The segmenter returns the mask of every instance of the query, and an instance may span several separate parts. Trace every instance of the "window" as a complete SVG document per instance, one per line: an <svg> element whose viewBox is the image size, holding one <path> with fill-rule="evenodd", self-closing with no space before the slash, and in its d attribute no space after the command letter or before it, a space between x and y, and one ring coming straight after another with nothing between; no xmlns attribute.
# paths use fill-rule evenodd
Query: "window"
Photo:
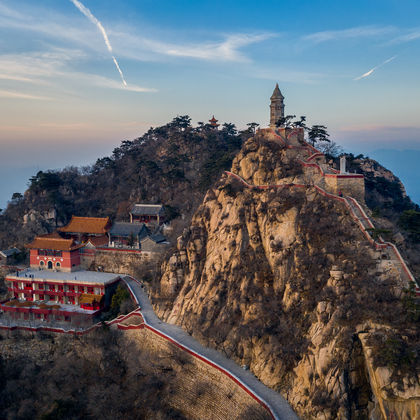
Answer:
<svg viewBox="0 0 420 420"><path fill-rule="evenodd" d="M57 269L61 268L61 263L59 262L56 263L56 268L59 268Z"/></svg>
<svg viewBox="0 0 420 420"><path fill-rule="evenodd" d="M94 293L93 288L94 287L88 287L87 289L87 293L93 294Z"/></svg>
<svg viewBox="0 0 420 420"><path fill-rule="evenodd" d="M39 295L39 300L44 300L44 295L42 294Z"/></svg>

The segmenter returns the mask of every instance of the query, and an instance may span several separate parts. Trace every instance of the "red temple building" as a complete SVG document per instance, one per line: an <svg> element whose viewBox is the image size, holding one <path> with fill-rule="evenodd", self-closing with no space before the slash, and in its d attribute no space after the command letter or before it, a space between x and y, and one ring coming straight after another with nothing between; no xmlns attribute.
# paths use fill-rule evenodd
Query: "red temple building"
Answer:
<svg viewBox="0 0 420 420"><path fill-rule="evenodd" d="M5 281L13 298L0 304L0 308L9 320L21 320L30 322L45 321L58 323L62 321L81 322L90 322L99 311L109 305L113 293L120 279L119 274L77 270L80 268L80 250L85 244L77 244L74 238L63 238L55 233L36 237L33 242L27 245L30 250L30 268L6 276Z"/></svg>
<svg viewBox="0 0 420 420"><path fill-rule="evenodd" d="M217 123L218 121L219 120L215 119L214 114L212 118L212 119L209 120L210 126L215 129L219 129L217 128L221 125Z"/></svg>
<svg viewBox="0 0 420 420"><path fill-rule="evenodd" d="M11 320L46 321L92 321L93 317L103 308L109 306L112 294L120 280L119 275L111 273L102 273L89 271L67 272L59 272L44 270L27 269L21 272L6 276L5 280L9 290L13 295L12 299L0 304L0 308Z"/></svg>
<svg viewBox="0 0 420 420"><path fill-rule="evenodd" d="M72 272L80 268L80 257L79 250L82 245L76 243L73 238L67 239L63 238L56 233L52 234L46 235L36 237L32 243L25 246L30 249L30 268Z"/></svg>

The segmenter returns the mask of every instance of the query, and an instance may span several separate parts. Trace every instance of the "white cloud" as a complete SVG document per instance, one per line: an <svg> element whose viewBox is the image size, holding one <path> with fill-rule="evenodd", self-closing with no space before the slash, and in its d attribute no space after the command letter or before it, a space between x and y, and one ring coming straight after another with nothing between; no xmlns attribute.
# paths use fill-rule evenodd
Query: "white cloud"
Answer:
<svg viewBox="0 0 420 420"><path fill-rule="evenodd" d="M396 31L396 28L392 26L362 26L339 30L330 30L318 32L304 36L303 39L317 43L336 40L375 37L387 35Z"/></svg>
<svg viewBox="0 0 420 420"><path fill-rule="evenodd" d="M115 26L108 24L107 33L112 36L114 49L118 52L118 56L143 61L156 61L163 57L193 58L199 60L240 61L250 61L240 49L249 45L262 42L277 35L269 33L255 33L249 34L243 33L220 35L221 40L217 41L207 40L201 40L196 42L184 41L175 42L162 39L165 37L148 38L137 34L135 28L121 27L117 30ZM53 40L65 41L81 47L100 52L100 45L97 39L93 37L91 29L78 20L77 23L67 16L36 9L32 9L28 15L17 14L11 17L13 11L9 8L7 15L0 10L0 27L22 31L36 32ZM104 37L108 50L110 46L108 36ZM178 37L177 33L168 34L173 38ZM194 38L196 34L190 33L189 38ZM75 4L81 2L70 0Z"/></svg>
<svg viewBox="0 0 420 420"><path fill-rule="evenodd" d="M93 84L97 86L125 91L141 93L150 92L150 93L157 92L157 89L144 87L130 83L125 86L116 80L92 74L81 73L76 75L76 77L83 80L88 84Z"/></svg>
<svg viewBox="0 0 420 420"><path fill-rule="evenodd" d="M227 36L224 40L218 42L206 42L194 44L175 44L153 41L147 42L151 48L155 52L171 56L183 57L206 60L244 61L250 60L244 54L240 52L240 48L272 38L274 34L235 34Z"/></svg>
<svg viewBox="0 0 420 420"><path fill-rule="evenodd" d="M30 94L5 90L0 90L0 98L17 99L40 100L51 100L52 98Z"/></svg>
<svg viewBox="0 0 420 420"><path fill-rule="evenodd" d="M37 84L62 85L61 81L65 78L68 83L74 81L74 84L95 86L132 92L142 93L147 92L156 92L157 90L153 88L149 88L133 84L126 86L122 85L119 81L95 74L76 72L72 70L71 63L76 59L85 57L85 54L79 50L54 49L46 52L35 52L28 54L11 54L0 56L0 79L12 81L22 81Z"/></svg>
<svg viewBox="0 0 420 420"><path fill-rule="evenodd" d="M378 69L383 66L392 61L397 57L395 56L393 56L386 60L382 63L374 67L365 73L353 79L353 80L357 81L365 78L370 76L371 75Z"/></svg>
<svg viewBox="0 0 420 420"><path fill-rule="evenodd" d="M18 76L10 74L4 74L0 73L0 79L7 80L17 81L22 82L30 82L30 83L34 82L34 79L28 78L29 77Z"/></svg>
<svg viewBox="0 0 420 420"><path fill-rule="evenodd" d="M410 30L410 32L400 35L389 41L390 44L394 44L405 43L413 41L420 39L420 29L416 29Z"/></svg>

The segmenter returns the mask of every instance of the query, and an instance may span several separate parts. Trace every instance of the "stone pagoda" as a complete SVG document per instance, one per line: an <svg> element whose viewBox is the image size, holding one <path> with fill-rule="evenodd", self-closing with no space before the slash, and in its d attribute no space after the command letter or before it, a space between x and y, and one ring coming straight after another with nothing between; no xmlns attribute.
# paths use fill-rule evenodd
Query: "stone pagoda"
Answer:
<svg viewBox="0 0 420 420"><path fill-rule="evenodd" d="M270 99L271 100L270 109L270 127L275 129L277 121L281 118L284 117L284 97L281 92L277 83L272 95Z"/></svg>

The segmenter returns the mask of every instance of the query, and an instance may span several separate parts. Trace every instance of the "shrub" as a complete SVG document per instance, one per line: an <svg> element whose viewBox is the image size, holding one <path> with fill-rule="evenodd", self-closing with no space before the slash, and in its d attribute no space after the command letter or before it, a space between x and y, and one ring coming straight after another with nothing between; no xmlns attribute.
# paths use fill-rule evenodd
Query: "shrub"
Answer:
<svg viewBox="0 0 420 420"><path fill-rule="evenodd" d="M410 233L410 235L416 242L420 242L420 212L413 210L405 210L401 215L399 219L399 225L405 230Z"/></svg>
<svg viewBox="0 0 420 420"><path fill-rule="evenodd" d="M127 301L131 302L131 298L130 294L127 290L127 289L119 285L116 290L113 296L112 295L111 306L111 312L116 315L118 315L121 311L123 307Z"/></svg>

